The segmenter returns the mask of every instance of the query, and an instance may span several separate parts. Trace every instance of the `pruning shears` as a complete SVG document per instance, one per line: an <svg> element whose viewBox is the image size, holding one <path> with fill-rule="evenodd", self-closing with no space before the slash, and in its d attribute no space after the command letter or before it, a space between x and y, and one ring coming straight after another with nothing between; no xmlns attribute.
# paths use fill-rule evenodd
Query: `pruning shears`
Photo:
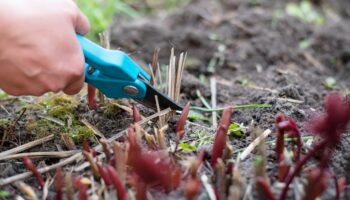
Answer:
<svg viewBox="0 0 350 200"><path fill-rule="evenodd" d="M85 82L89 83L97 88L105 95L109 98L131 98L151 108L156 108L156 96L157 96L159 105L162 110L169 107L174 110L182 110L182 107L172 100L166 95L160 92L149 83L151 78L151 76L142 69L135 61L122 51L106 49L91 41L81 35L76 35L79 42L85 58Z"/></svg>

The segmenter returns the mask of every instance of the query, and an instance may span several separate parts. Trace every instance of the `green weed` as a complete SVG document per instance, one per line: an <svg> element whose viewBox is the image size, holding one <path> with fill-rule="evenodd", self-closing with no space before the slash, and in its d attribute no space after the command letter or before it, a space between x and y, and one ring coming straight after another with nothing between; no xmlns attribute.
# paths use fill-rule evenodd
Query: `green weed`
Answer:
<svg viewBox="0 0 350 200"><path fill-rule="evenodd" d="M315 8L311 3L312 2L304 0L299 3L288 3L286 7L286 10L287 14L296 18L305 23L308 23L318 25L323 25L325 20L323 16L321 14L317 12Z"/></svg>

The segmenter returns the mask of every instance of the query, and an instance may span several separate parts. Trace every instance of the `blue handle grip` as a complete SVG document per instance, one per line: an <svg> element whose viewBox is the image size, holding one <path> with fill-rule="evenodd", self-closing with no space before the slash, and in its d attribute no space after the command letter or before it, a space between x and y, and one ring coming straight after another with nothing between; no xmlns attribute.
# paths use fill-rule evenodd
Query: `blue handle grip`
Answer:
<svg viewBox="0 0 350 200"><path fill-rule="evenodd" d="M86 64L85 77L85 82L91 84L97 88L109 98L143 98L146 94L146 86L144 82L138 79L139 75L149 80L150 76L128 56L128 55L121 51L105 49L84 37L80 35L76 35L84 55ZM138 93L131 95L125 92L125 88L131 86L138 89Z"/></svg>

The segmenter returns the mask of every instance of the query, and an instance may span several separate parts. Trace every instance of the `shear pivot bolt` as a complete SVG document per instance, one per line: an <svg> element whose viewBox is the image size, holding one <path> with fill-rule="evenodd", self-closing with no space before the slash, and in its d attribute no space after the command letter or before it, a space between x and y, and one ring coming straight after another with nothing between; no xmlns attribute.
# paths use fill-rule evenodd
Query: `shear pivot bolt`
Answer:
<svg viewBox="0 0 350 200"><path fill-rule="evenodd" d="M94 73L95 69L94 67L90 66L89 65L88 72L90 74Z"/></svg>
<svg viewBox="0 0 350 200"><path fill-rule="evenodd" d="M126 86L123 88L124 92L131 96L135 96L139 94L139 90L134 86L129 85L127 86Z"/></svg>

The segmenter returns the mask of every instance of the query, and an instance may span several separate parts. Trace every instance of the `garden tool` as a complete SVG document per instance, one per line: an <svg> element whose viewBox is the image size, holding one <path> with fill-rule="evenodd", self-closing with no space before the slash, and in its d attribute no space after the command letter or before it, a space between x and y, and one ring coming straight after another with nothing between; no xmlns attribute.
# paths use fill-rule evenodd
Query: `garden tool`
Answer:
<svg viewBox="0 0 350 200"><path fill-rule="evenodd" d="M131 98L153 109L157 108L156 105L156 96L158 99L160 109L165 109L169 107L174 110L182 110L182 107L172 100L166 95L160 92L150 84L151 76L147 73L131 58L125 53L121 51L106 49L91 41L81 35L76 35L79 42L85 58L85 81L98 89L109 98Z"/></svg>

